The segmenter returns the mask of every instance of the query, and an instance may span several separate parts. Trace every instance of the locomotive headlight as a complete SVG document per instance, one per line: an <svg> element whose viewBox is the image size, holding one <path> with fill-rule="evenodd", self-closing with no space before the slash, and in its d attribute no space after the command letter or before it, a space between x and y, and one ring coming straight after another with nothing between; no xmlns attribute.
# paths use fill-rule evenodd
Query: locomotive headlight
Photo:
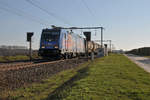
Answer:
<svg viewBox="0 0 150 100"><path fill-rule="evenodd" d="M45 48L45 46L40 47L43 48Z"/></svg>
<svg viewBox="0 0 150 100"><path fill-rule="evenodd" d="M55 45L54 48L57 49L58 49L58 45Z"/></svg>
<svg viewBox="0 0 150 100"><path fill-rule="evenodd" d="M45 48L45 44L43 42L41 45L41 48Z"/></svg>

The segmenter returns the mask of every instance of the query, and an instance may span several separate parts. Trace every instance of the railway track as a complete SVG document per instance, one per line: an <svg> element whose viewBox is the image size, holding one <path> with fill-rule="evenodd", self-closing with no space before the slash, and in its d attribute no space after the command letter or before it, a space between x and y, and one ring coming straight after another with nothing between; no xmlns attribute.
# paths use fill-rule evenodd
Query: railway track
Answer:
<svg viewBox="0 0 150 100"><path fill-rule="evenodd" d="M0 67L0 71L4 71L15 70L26 68L31 67L36 67L37 66L49 64L56 63L63 61L66 61L64 60L50 61L42 60L41 61L35 62L27 62L13 63L1 64Z"/></svg>
<svg viewBox="0 0 150 100"><path fill-rule="evenodd" d="M28 65L34 63L32 62L20 62L18 63L10 63L4 64L0 64L0 70L4 68L9 67L22 66Z"/></svg>
<svg viewBox="0 0 150 100"><path fill-rule="evenodd" d="M3 67L1 64L0 71L0 91L6 90L10 89L10 90L21 87L34 82L41 82L44 78L49 77L55 74L56 74L61 71L69 69L78 67L78 65L83 63L88 60L83 59L79 59L75 58L73 59L61 60L45 62L33 63L34 62L28 63L30 62L24 63L10 64L3 65Z"/></svg>

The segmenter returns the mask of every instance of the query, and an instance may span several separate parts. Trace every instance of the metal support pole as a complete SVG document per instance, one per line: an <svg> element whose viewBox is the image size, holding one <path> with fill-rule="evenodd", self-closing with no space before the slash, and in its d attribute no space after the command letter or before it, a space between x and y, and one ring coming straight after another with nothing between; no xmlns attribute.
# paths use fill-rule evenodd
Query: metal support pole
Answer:
<svg viewBox="0 0 150 100"><path fill-rule="evenodd" d="M34 33L32 32L27 32L27 40L29 43L29 53L30 61L32 61L32 37Z"/></svg>
<svg viewBox="0 0 150 100"><path fill-rule="evenodd" d="M88 41L86 39L86 56L88 60L88 54L89 56L88 51Z"/></svg>
<svg viewBox="0 0 150 100"><path fill-rule="evenodd" d="M93 62L94 58L94 52L92 50L91 55L91 59Z"/></svg>
<svg viewBox="0 0 150 100"><path fill-rule="evenodd" d="M111 43L112 41L110 39L110 53L111 51Z"/></svg>
<svg viewBox="0 0 150 100"><path fill-rule="evenodd" d="M101 27L101 48L103 48L103 27Z"/></svg>
<svg viewBox="0 0 150 100"><path fill-rule="evenodd" d="M32 39L29 43L30 47L29 49L30 61L32 61Z"/></svg>

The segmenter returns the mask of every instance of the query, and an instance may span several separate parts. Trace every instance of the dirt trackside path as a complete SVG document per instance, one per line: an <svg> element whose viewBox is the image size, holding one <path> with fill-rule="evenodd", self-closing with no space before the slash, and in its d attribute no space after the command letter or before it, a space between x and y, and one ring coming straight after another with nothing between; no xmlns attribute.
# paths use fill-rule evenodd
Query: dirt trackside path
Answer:
<svg viewBox="0 0 150 100"><path fill-rule="evenodd" d="M150 73L150 59L148 58L135 55L129 54L125 54L125 56L126 56L132 61L138 65L140 65L138 66L144 69L144 70Z"/></svg>

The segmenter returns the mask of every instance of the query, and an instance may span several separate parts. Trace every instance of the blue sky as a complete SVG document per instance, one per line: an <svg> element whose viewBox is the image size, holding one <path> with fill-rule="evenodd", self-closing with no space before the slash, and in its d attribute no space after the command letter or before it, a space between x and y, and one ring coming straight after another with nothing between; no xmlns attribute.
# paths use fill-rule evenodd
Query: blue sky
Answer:
<svg viewBox="0 0 150 100"><path fill-rule="evenodd" d="M35 32L33 39L33 49L39 49L39 44L41 32L43 28L50 28L51 25L56 25L65 27L78 26L76 27L95 26L101 26L105 27L104 36L104 40L112 40L114 45L118 49L123 49L127 50L140 47L150 46L150 17L150 0L82 0L31 0L50 12L56 14L57 18L48 15L48 14L33 6L25 0L0 0L0 45L15 45L28 46L28 43L26 41L26 32ZM92 31L93 39L100 39L99 31L96 31L97 35L95 37L95 31ZM83 1L85 1L89 8L91 12L89 12ZM16 12L21 14L21 16L16 15ZM39 24L39 21L45 24L43 25ZM65 24L66 22L71 24L72 25ZM84 31L89 31L88 29ZM64 19L62 20L59 19Z"/></svg>

